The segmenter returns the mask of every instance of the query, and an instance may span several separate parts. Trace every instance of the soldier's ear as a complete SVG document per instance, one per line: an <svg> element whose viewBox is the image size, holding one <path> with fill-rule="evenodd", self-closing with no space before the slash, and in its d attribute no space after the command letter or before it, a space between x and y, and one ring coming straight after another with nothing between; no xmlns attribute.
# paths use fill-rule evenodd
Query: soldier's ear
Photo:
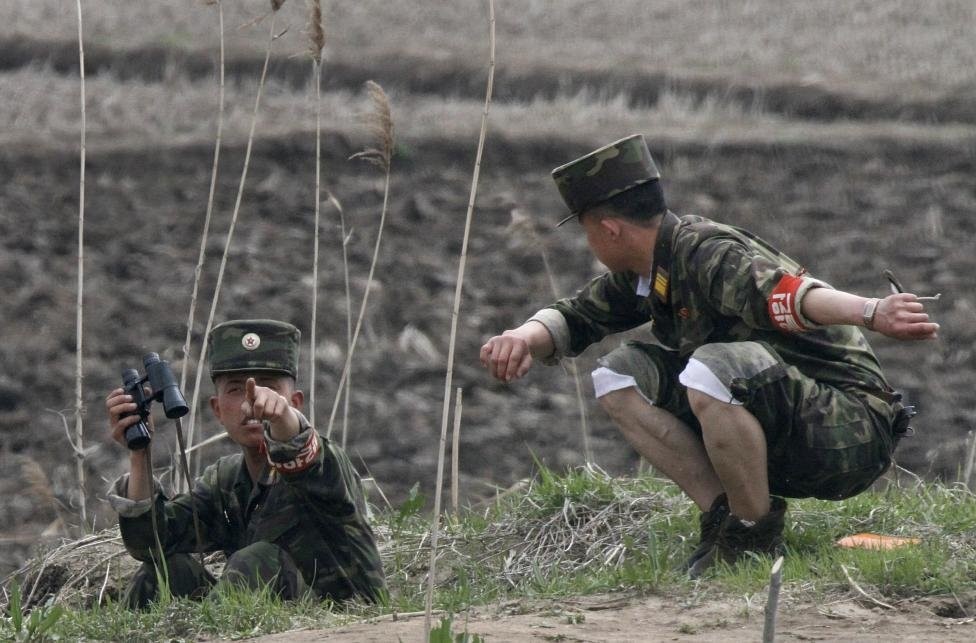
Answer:
<svg viewBox="0 0 976 643"><path fill-rule="evenodd" d="M209 400L210 406L214 415L219 422L221 420L220 413L220 408L217 396L210 396Z"/></svg>
<svg viewBox="0 0 976 643"><path fill-rule="evenodd" d="M304 400L304 392L300 390L296 390L292 392L290 397L291 405L299 411L303 410Z"/></svg>
<svg viewBox="0 0 976 643"><path fill-rule="evenodd" d="M602 217L599 221L600 228L612 237L617 237L620 235L621 227L620 221L618 219L611 217Z"/></svg>

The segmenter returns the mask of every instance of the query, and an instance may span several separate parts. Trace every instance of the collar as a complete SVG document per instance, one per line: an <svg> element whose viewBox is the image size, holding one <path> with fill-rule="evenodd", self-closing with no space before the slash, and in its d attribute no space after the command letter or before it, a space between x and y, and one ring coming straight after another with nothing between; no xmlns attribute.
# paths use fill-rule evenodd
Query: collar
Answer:
<svg viewBox="0 0 976 643"><path fill-rule="evenodd" d="M649 284L656 298L663 303L669 303L670 297L670 290L669 273L674 236L680 221L678 217L668 210L662 220L658 232L654 250L651 278Z"/></svg>
<svg viewBox="0 0 976 643"><path fill-rule="evenodd" d="M638 280L635 289L636 294L642 297L648 297L651 289L651 278L638 274Z"/></svg>

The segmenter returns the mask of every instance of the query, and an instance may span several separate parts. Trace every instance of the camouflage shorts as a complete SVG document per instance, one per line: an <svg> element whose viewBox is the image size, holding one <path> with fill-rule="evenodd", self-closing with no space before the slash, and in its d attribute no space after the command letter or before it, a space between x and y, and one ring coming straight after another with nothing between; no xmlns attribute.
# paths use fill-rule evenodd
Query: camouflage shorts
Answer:
<svg viewBox="0 0 976 643"><path fill-rule="evenodd" d="M761 342L737 342L703 345L691 356L706 365L759 422L766 436L770 493L791 497L813 497L836 500L856 495L870 486L890 465L895 443L892 434L893 411L887 404L860 392L843 390L803 375L796 367L786 364L772 348ZM640 392L657 406L671 412L701 435L701 427L690 408L686 389L677 379L688 363L673 352L653 344L630 341L600 359L600 364L614 372L634 377Z"/></svg>

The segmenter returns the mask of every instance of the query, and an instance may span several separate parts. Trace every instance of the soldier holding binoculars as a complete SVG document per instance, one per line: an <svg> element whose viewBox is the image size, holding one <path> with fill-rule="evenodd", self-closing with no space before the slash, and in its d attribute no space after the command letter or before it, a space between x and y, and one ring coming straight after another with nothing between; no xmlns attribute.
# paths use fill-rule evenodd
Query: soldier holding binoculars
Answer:
<svg viewBox="0 0 976 643"><path fill-rule="evenodd" d="M266 585L283 598L296 598L310 591L321 598L378 600L386 589L382 566L369 523L360 479L343 451L313 429L301 412L305 396L295 385L300 334L293 325L273 320L235 320L215 326L210 336L210 372L216 390L209 402L215 417L242 452L217 459L194 483L192 491L169 499L152 478L146 448L151 438L152 424L140 395L138 373L126 371L126 386L112 391L106 401L113 440L130 447L130 472L115 482L108 499L119 514L120 531L129 554L144 563L133 579L125 599L130 607L142 608L158 596L157 569L164 558L172 595L202 597L218 582L190 553L222 550L228 558L221 581L258 589ZM180 410L171 391L168 399L158 393L170 418ZM132 441L132 428L143 422L150 435ZM147 381L155 373L164 386L170 381L154 371L147 356ZM194 525L194 508L200 527L199 543Z"/></svg>

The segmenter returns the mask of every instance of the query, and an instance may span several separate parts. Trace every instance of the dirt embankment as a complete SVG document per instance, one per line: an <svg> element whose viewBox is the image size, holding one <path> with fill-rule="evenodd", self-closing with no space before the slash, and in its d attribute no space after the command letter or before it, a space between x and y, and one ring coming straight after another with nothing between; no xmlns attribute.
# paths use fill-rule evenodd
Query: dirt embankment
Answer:
<svg viewBox="0 0 976 643"><path fill-rule="evenodd" d="M583 93L594 96L625 95L631 108L653 107L665 91L704 100L714 98L739 104L746 108L814 121L853 120L901 120L928 124L943 123L976 124L976 89L963 87L946 90L923 99L910 99L897 95L857 94L816 83L735 79L719 76L683 76L656 69L617 69L613 71L567 67L548 68L500 63L496 72L496 101L546 100ZM366 61L359 59L328 59L323 66L324 90L357 89L367 80L375 80L390 91L474 99L483 99L485 70L449 60L397 53ZM216 75L216 57L212 52L175 49L161 45L119 50L103 45L86 46L86 72L90 74L111 73L123 80L161 81L175 71L189 78L210 78ZM59 72L76 76L78 67L77 41L50 41L21 37L0 40L0 71L8 71L32 64L48 65ZM280 55L272 59L270 73L272 77L300 89L308 85L308 61L302 56ZM229 80L259 76L264 60L259 53L230 53L224 70Z"/></svg>

